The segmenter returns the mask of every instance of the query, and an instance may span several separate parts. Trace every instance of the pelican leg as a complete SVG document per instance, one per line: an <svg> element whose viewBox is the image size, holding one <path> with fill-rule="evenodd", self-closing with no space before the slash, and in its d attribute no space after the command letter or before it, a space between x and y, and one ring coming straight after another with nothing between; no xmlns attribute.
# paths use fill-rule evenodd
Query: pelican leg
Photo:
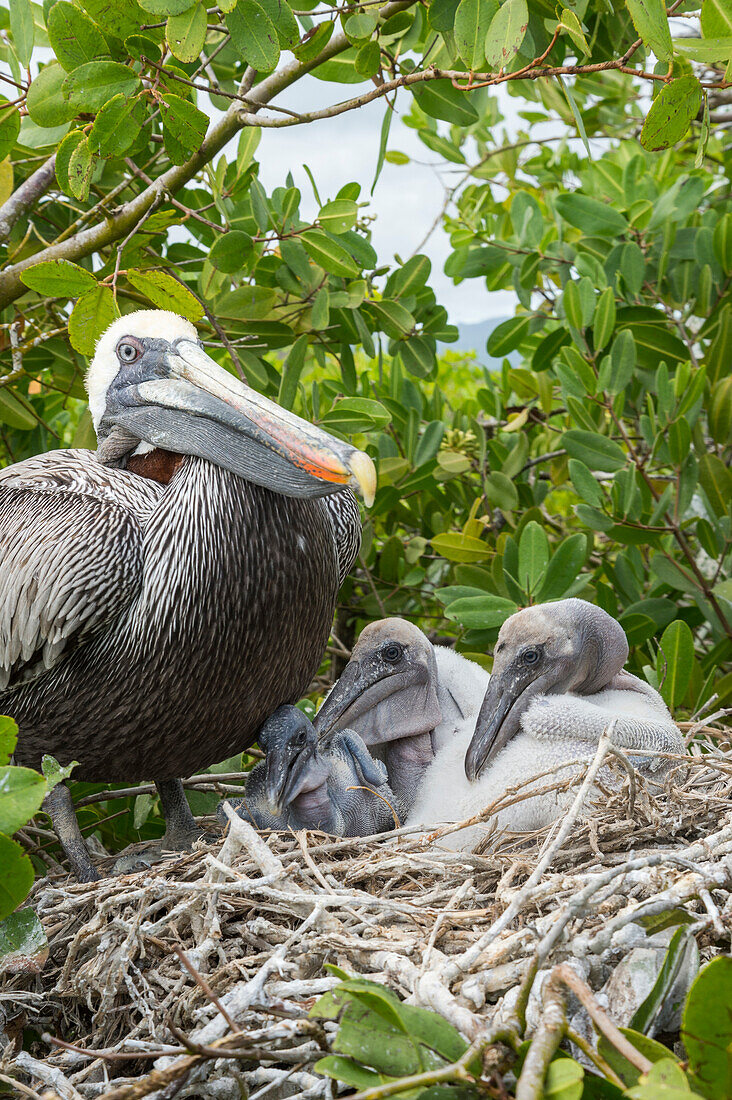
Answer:
<svg viewBox="0 0 732 1100"><path fill-rule="evenodd" d="M93 882L101 877L93 863L79 827L69 788L63 782L59 782L47 795L43 803L43 809L48 813L62 848L70 863L73 873L79 882Z"/></svg>
<svg viewBox="0 0 732 1100"><path fill-rule="evenodd" d="M185 795L182 783L179 779L172 780L154 780L160 798L166 829L162 842L162 851L181 851L189 849L195 841L204 835L204 831L196 823Z"/></svg>

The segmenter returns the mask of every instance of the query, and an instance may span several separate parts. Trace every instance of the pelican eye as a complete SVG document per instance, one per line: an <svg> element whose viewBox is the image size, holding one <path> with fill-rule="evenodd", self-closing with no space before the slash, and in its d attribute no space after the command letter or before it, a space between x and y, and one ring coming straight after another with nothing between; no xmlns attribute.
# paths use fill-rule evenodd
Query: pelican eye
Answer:
<svg viewBox="0 0 732 1100"><path fill-rule="evenodd" d="M298 732L295 738L295 745L299 748L303 747L306 743L307 737L306 731L301 729Z"/></svg>
<svg viewBox="0 0 732 1100"><path fill-rule="evenodd" d="M401 660L404 651L402 646L398 643L394 642L387 645L382 649L381 654L382 657L387 663L394 664Z"/></svg>
<svg viewBox="0 0 732 1100"><path fill-rule="evenodd" d="M540 660L541 654L541 650L537 648L530 648L523 651L521 658L523 663L529 665L535 665Z"/></svg>
<svg viewBox="0 0 732 1100"><path fill-rule="evenodd" d="M118 359L125 364L130 364L135 362L142 355L142 349L135 341L134 343L128 338L124 338L117 344L116 352Z"/></svg>

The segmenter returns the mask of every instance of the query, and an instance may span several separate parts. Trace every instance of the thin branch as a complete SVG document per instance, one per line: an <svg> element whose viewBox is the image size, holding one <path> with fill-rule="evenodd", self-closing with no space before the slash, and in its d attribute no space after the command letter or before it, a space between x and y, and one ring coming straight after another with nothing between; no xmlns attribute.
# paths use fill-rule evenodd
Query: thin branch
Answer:
<svg viewBox="0 0 732 1100"><path fill-rule="evenodd" d="M5 241L16 223L29 209L33 207L50 186L55 178L55 153L22 183L13 193L0 208L0 242Z"/></svg>

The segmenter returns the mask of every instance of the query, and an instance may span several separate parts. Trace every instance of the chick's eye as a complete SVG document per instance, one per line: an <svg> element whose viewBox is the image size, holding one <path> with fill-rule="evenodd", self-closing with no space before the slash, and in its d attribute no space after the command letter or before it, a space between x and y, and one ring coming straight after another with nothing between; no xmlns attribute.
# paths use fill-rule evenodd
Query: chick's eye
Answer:
<svg viewBox="0 0 732 1100"><path fill-rule="evenodd" d="M117 355L121 362L128 364L133 363L140 357L141 351L138 346L128 341L122 340L117 347Z"/></svg>
<svg viewBox="0 0 732 1100"><path fill-rule="evenodd" d="M305 745L306 739L306 734L304 730L298 732L296 739L296 746L301 747Z"/></svg>
<svg viewBox="0 0 732 1100"><path fill-rule="evenodd" d="M539 661L541 654L540 649L532 648L524 651L522 657L524 664L533 665Z"/></svg>
<svg viewBox="0 0 732 1100"><path fill-rule="evenodd" d="M382 656L385 661L389 663L397 663L401 658L403 654L403 647L397 643L390 643L383 648L382 652Z"/></svg>

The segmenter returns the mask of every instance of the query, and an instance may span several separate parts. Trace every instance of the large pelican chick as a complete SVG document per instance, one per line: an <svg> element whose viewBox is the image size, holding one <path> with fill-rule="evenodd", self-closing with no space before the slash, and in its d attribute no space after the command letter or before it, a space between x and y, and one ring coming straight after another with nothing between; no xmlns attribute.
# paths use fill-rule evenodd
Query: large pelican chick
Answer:
<svg viewBox="0 0 732 1100"><path fill-rule="evenodd" d="M447 647L434 646L419 628L406 620L394 617L374 622L363 628L349 662L316 716L315 726L321 737L332 730L348 728L357 732L374 755L385 761L391 786L397 798L399 816L402 821L406 818L426 772L437 752L461 731L471 734L489 681L488 672Z"/></svg>
<svg viewBox="0 0 732 1100"><path fill-rule="evenodd" d="M368 836L394 828L393 794L388 785L385 765L372 758L360 737L350 730L335 733L319 746L317 733L306 715L295 706L282 706L264 723L257 740L267 757L252 770L247 782L245 797L231 804L240 816L263 829L316 829L338 836Z"/></svg>
<svg viewBox="0 0 732 1100"><path fill-rule="evenodd" d="M17 761L37 768L44 752L66 764L79 761L73 778L93 781L155 779L166 820L165 847L185 847L197 831L179 779L248 748L263 720L281 704L299 699L318 666L330 631L340 581L350 568L360 543L360 516L349 485L359 486L370 501L376 476L370 457L271 402L217 364L205 351L194 325L173 313L154 309L119 317L100 338L86 379L99 450L58 450L0 470L0 712L12 715L20 726ZM77 877L89 880L97 875L78 829L68 788L59 783L45 802Z"/></svg>
<svg viewBox="0 0 732 1100"><path fill-rule="evenodd" d="M633 750L667 753L684 753L682 737L658 691L623 668L628 656L628 644L621 625L600 608L582 600L573 598L523 609L507 619L499 632L491 677L472 737L466 741L464 762L457 744L439 754L427 775L407 823L429 825L468 818L501 796L506 789L566 763L557 774L562 779L578 769L569 763L591 759L602 734L612 722L611 742L626 753L638 770L652 776L667 768L663 757L633 757ZM497 814L500 826L520 833L542 827L560 815L567 799L550 792L513 805ZM481 836L480 828L456 833L451 843L468 848ZM551 777L537 782L538 787L551 782Z"/></svg>

